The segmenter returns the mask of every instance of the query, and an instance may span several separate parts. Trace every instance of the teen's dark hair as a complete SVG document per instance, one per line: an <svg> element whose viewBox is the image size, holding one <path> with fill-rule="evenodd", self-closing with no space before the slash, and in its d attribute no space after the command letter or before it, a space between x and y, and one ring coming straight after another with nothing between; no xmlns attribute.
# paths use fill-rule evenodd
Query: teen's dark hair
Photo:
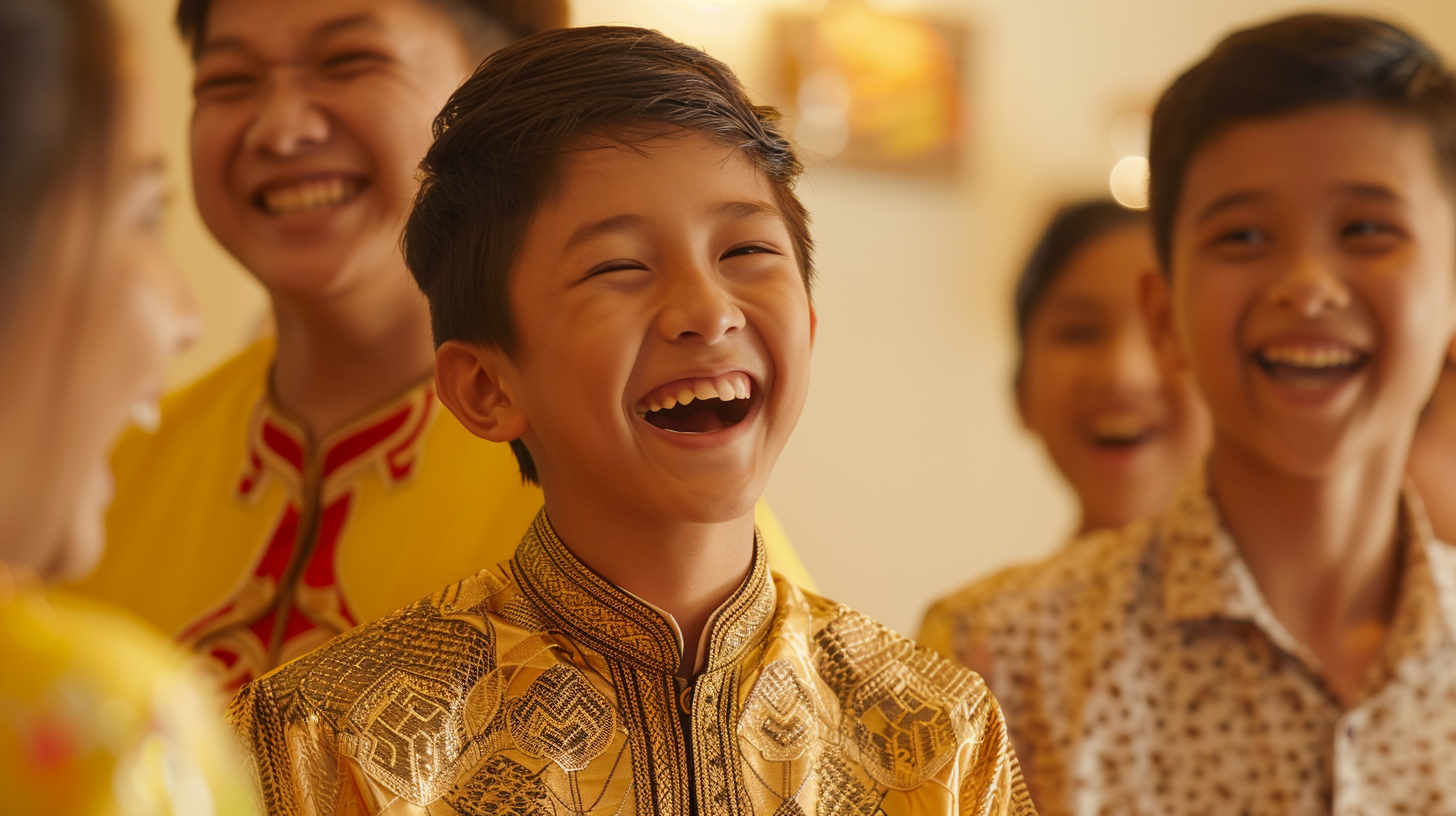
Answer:
<svg viewBox="0 0 1456 816"><path fill-rule="evenodd" d="M44 219L59 199L71 192L85 195L84 203L97 204L113 183L115 134L120 114L119 51L115 22L104 0L0 0L0 334L4 334L16 305L28 289L39 284L40 260L49 250Z"/></svg>
<svg viewBox="0 0 1456 816"><path fill-rule="evenodd" d="M472 59L478 62L497 49L538 32L566 26L568 22L567 0L425 0L445 12L458 28ZM179 0L175 17L176 26L183 39L190 45L195 60L205 40L208 18L214 0Z"/></svg>
<svg viewBox="0 0 1456 816"><path fill-rule="evenodd" d="M604 26L548 31L494 53L451 97L434 123L435 141L421 164L421 187L404 231L404 259L429 301L435 343L458 340L516 353L518 338L508 300L508 280L532 216L553 189L563 156L591 141L604 139L635 147L656 127L695 132L743 153L768 178L791 238L797 262L807 286L812 278L812 250L807 213L792 190L802 166L778 126L778 111L752 103L730 68L701 51L644 28ZM524 479L534 482L538 474L524 443L512 442Z"/></svg>
<svg viewBox="0 0 1456 816"><path fill-rule="evenodd" d="M1129 209L1109 199L1092 199L1066 205L1057 210L1033 250L1018 279L1014 296L1015 319L1019 345L1023 353L1030 323L1045 294L1057 280L1071 259L1085 246L1110 233L1123 228L1147 223L1147 212Z"/></svg>
<svg viewBox="0 0 1456 816"><path fill-rule="evenodd" d="M1417 38L1390 23L1364 17L1329 14L1305 14L1281 19L1229 35L1205 58L1176 79L1160 99L1153 116L1150 146L1150 203L1156 248L1166 275L1170 270L1172 230L1187 170L1202 147L1238 123L1339 103L1366 103L1419 123L1429 131L1439 168L1449 184L1456 184L1456 82L1437 54Z"/></svg>

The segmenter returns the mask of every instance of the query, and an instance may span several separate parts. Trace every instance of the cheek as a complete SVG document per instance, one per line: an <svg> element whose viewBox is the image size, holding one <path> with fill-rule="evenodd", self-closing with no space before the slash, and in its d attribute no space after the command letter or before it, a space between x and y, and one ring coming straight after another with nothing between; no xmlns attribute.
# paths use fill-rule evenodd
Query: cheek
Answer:
<svg viewBox="0 0 1456 816"><path fill-rule="evenodd" d="M418 187L417 168L432 143L431 124L439 109L416 98L361 88L341 98L330 100L329 114L335 121L337 128L360 145L373 174L375 189L398 200L400 208L407 210ZM379 111L390 111L388 119L380 117Z"/></svg>
<svg viewBox="0 0 1456 816"><path fill-rule="evenodd" d="M1077 354L1064 349L1043 347L1029 349L1023 369L1020 387L1027 426L1050 444L1057 444L1074 434L1077 383L1085 366Z"/></svg>
<svg viewBox="0 0 1456 816"><path fill-rule="evenodd" d="M231 202L231 187L229 177L228 159L240 137L237 132L239 128L232 125L224 114L210 114L194 116L190 138L191 164L193 191L199 210L210 226Z"/></svg>
<svg viewBox="0 0 1456 816"><path fill-rule="evenodd" d="M1239 364L1240 351L1238 337L1243 322L1242 309L1255 295L1244 290L1232 275L1222 277L1211 274L1190 274L1190 282L1175 292L1176 303L1175 326L1177 341L1190 362L1195 380L1208 388L1209 378L1225 378L1233 375Z"/></svg>

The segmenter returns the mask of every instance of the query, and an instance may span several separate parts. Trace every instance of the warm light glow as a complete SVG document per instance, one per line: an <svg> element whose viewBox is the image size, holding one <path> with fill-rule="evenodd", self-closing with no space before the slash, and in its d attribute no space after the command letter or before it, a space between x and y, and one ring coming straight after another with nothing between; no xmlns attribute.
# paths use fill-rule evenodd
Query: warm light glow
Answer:
<svg viewBox="0 0 1456 816"><path fill-rule="evenodd" d="M1150 117L1146 112L1132 111L1121 115L1113 120L1109 128L1109 143L1116 155L1120 158L1135 156L1146 156L1148 151L1149 133L1151 124Z"/></svg>
<svg viewBox="0 0 1456 816"><path fill-rule="evenodd" d="M1141 156L1128 156L1117 162L1110 175L1109 184L1111 194L1120 204L1131 209L1146 209L1148 205L1148 191L1149 167L1148 160Z"/></svg>

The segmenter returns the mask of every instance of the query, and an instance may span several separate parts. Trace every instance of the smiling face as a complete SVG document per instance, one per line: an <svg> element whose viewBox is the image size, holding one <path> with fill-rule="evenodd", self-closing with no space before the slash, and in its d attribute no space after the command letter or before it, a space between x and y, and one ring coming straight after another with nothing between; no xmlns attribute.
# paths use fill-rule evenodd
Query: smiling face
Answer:
<svg viewBox="0 0 1456 816"><path fill-rule="evenodd" d="M399 234L417 189L416 167L431 142L430 121L472 66L461 38L449 16L423 0L216 0L211 8L197 66L192 134L194 189L201 215L218 240L273 292L323 296L385 271L408 283L398 248Z"/></svg>
<svg viewBox="0 0 1456 816"><path fill-rule="evenodd" d="M1285 474L1323 479L1361 457L1396 456L1402 463L1420 409L1432 387L1456 326L1456 212L1435 163L1431 140L1424 127L1366 105L1344 103L1241 124L1202 148L1190 166L1172 231L1173 318L1183 349L1214 416L1216 448L1230 446Z"/></svg>
<svg viewBox="0 0 1456 816"><path fill-rule="evenodd" d="M1145 276L1156 274L1157 264L1148 228L1138 223L1112 230L1085 245L1069 259L1036 307L1027 327L1022 365L1017 382L1018 405L1025 425L1039 436L1054 462L1079 496L1083 529L1115 528L1160 509L1180 479L1207 447L1208 416L1185 371L1159 365L1140 307L1140 284Z"/></svg>
<svg viewBox="0 0 1456 816"><path fill-rule="evenodd" d="M533 217L510 277L510 303L520 336L514 360L496 349L483 350L508 402L501 428L488 438L523 438L535 462L549 505L567 502L663 521L713 523L749 515L801 411L807 390L814 315L784 219L778 213L772 186L745 156L696 134L677 131L657 134L634 149L596 143L565 157L555 191ZM442 381L441 394L459 417L473 412L450 398L454 388Z"/></svg>
<svg viewBox="0 0 1456 816"><path fill-rule="evenodd" d="M111 495L108 453L117 435L129 421L155 422L167 360L195 337L198 328L193 302L163 244L160 221L166 194L151 89L135 76L135 66L127 64L124 79L123 129L115 135L120 170L118 188L103 196L96 179L87 179L58 196L55 220L40 240L40 285L0 355L0 382L7 393L31 395L32 399L12 401L0 410L0 440L11 453L8 469L0 469L5 493L20 505L0 508L0 525L7 528L3 560L25 565L48 579L77 578L95 565L104 545L103 516ZM22 437L9 439L6 428Z"/></svg>

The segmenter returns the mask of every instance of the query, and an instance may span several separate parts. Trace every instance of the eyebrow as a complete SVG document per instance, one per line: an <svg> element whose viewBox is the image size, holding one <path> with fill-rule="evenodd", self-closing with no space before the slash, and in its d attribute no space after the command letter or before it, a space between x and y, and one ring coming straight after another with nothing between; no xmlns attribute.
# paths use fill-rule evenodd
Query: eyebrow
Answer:
<svg viewBox="0 0 1456 816"><path fill-rule="evenodd" d="M1335 186L1334 191L1357 198L1374 200L1392 203L1404 203L1405 197L1385 184L1360 182L1347 182ZM1232 208L1266 199L1270 196L1266 191L1254 190L1247 190L1231 193L1219 198L1203 209L1194 223L1203 223L1219 213Z"/></svg>
<svg viewBox="0 0 1456 816"><path fill-rule="evenodd" d="M367 13L360 13L327 21L315 27L306 38L310 45L315 45L319 42L344 31L357 28L376 30L382 30L385 26L375 15ZM227 37L205 41L198 53L199 58L217 51L250 51L254 50L242 39L237 37Z"/></svg>
<svg viewBox="0 0 1456 816"><path fill-rule="evenodd" d="M1195 220L1194 224L1202 224L1220 213L1229 209L1269 198L1269 194L1265 191L1253 190L1245 190L1231 193L1220 197L1207 206L1200 212Z"/></svg>
<svg viewBox="0 0 1456 816"><path fill-rule="evenodd" d="M569 250L596 237L607 234L626 232L639 227L647 220L643 216L632 214L622 214L583 226L574 231L564 244L564 249ZM763 216L782 217L778 208L764 202L746 201L729 201L718 206L713 210L714 214L738 219Z"/></svg>

